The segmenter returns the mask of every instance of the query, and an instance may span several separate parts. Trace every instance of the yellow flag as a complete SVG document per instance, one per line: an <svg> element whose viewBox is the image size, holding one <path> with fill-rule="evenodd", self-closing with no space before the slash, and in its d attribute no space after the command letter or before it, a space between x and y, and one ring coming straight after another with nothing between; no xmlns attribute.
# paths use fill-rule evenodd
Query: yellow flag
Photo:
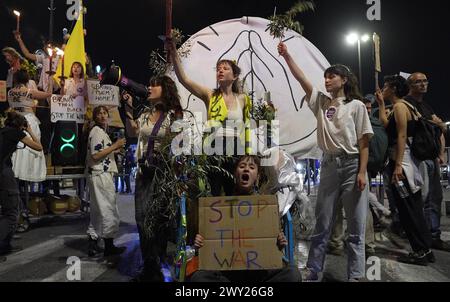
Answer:
<svg viewBox="0 0 450 302"><path fill-rule="evenodd" d="M59 61L55 76L54 77L58 84L59 82L59 78L61 75L64 67L64 76L69 77L71 71L71 67L74 62L80 62L83 67L85 75L86 73L86 66L85 45L84 41L83 18L83 10L81 9L79 13L79 17L71 34L67 44L64 50L64 55L63 59Z"/></svg>

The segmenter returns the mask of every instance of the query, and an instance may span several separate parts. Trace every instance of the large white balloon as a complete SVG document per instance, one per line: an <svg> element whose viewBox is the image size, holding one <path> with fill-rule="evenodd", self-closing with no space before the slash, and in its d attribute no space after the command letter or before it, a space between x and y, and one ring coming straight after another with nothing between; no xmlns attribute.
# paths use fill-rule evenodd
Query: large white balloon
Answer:
<svg viewBox="0 0 450 302"><path fill-rule="evenodd" d="M292 75L284 61L278 54L277 47L279 40L273 38L266 30L269 21L265 19L256 17L242 17L244 18L224 21L207 27L195 34L185 43L184 48L190 50L189 56L181 58L186 73L191 79L204 86L212 88L216 87L215 67L218 60L223 59L236 60L242 71L241 80L245 80L246 89L255 101L262 98L265 92L270 91L272 100L277 110L277 118L280 123L280 145L289 153L304 158L320 158L320 153L316 141L316 120L304 99L305 93ZM288 31L284 40L296 62L305 72L308 77L317 88L324 91L324 85L323 72L329 65L328 61L316 47L305 38L296 32ZM179 82L178 87L183 101L183 105L193 112L201 112L206 120L206 110L202 101L188 92Z"/></svg>

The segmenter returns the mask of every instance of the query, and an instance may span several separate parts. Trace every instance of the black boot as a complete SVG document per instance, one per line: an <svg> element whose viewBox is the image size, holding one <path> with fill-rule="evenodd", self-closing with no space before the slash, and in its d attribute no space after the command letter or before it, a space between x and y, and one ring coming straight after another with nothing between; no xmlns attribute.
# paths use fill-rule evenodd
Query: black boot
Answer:
<svg viewBox="0 0 450 302"><path fill-rule="evenodd" d="M90 257L94 257L98 254L104 252L104 249L99 246L98 244L98 240L93 238L89 236L88 241L89 239L88 246L88 256Z"/></svg>
<svg viewBox="0 0 450 302"><path fill-rule="evenodd" d="M121 254L126 250L126 247L116 247L113 242L113 238L104 238L105 246L104 253L104 257L120 255Z"/></svg>

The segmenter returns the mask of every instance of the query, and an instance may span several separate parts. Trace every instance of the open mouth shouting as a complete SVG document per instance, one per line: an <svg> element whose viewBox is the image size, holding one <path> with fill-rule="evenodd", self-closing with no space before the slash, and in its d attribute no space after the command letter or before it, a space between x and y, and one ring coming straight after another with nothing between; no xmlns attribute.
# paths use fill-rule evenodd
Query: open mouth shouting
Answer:
<svg viewBox="0 0 450 302"><path fill-rule="evenodd" d="M243 173L240 178L240 180L241 184L245 185L249 185L248 184L250 180L250 176L249 173Z"/></svg>

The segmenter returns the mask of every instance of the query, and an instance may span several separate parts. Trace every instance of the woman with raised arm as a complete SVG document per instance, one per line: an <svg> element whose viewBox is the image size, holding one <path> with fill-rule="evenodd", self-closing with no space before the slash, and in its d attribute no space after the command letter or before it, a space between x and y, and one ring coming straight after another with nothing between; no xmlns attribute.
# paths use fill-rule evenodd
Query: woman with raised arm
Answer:
<svg viewBox="0 0 450 302"><path fill-rule="evenodd" d="M36 151L42 151L42 146L25 117L15 112L8 112L5 124L5 128L0 129L0 175L1 179L0 184L0 203L2 210L0 217L0 263L7 259L3 256L19 249L11 246L11 240L15 232L19 215L18 211L19 205L19 188L14 175L11 158L12 153L16 151L19 142Z"/></svg>
<svg viewBox="0 0 450 302"><path fill-rule="evenodd" d="M176 76L182 85L194 95L200 98L204 103L206 107L208 116L208 128L215 132L207 137L212 139L212 143L207 139L203 145L212 147L212 152L205 150L208 155L219 155L238 156L250 153L250 112L252 105L250 97L242 92L239 82L239 77L241 70L234 61L228 60L221 60L216 63L216 73L217 89L211 89L203 86L191 80L185 73L179 58L177 52L174 42L169 39L167 45L174 67ZM225 194L230 196L233 192L234 186L234 179L225 176L220 172L211 172L208 177L211 187L211 192L214 196L218 196L222 194L222 185ZM221 166L233 176L233 162L227 162Z"/></svg>
<svg viewBox="0 0 450 302"><path fill-rule="evenodd" d="M373 132L368 114L359 92L356 78L349 68L343 65L333 65L324 72L325 84L326 89L330 96L317 90L294 61L284 43L279 43L278 48L279 54L284 58L291 71L302 87L306 94L306 99L317 120L317 141L324 154L321 167L316 209L316 227L311 239L311 245L308 259L306 280L318 280L318 274L323 271L327 245L335 216L337 201L342 200L347 218L349 235L347 240L348 256L348 281L356 281L365 277L365 227L368 203L368 179L367 170L369 141L372 136Z"/></svg>

